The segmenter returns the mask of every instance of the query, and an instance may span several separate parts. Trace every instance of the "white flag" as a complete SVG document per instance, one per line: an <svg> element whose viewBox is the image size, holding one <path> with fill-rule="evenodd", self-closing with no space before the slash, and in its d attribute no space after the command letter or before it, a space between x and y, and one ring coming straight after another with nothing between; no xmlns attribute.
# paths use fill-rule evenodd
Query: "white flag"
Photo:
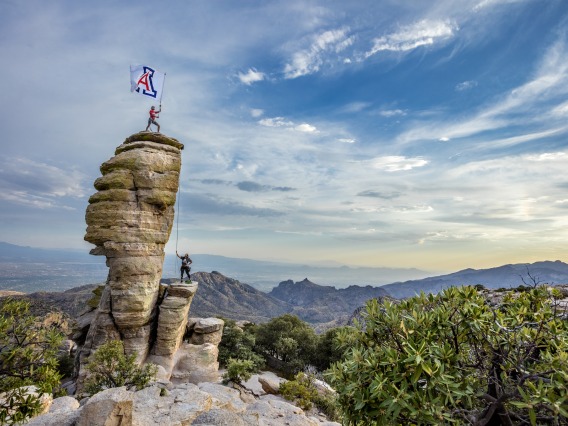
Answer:
<svg viewBox="0 0 568 426"><path fill-rule="evenodd" d="M165 73L160 72L151 67L142 65L131 65L130 68L131 92L136 92L142 95L151 97L161 101L161 100L165 77Z"/></svg>

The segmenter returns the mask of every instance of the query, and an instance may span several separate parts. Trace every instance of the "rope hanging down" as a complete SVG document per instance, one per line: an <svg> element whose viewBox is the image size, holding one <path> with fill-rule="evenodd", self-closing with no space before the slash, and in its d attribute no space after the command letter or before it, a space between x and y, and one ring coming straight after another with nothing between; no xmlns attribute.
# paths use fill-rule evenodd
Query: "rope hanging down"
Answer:
<svg viewBox="0 0 568 426"><path fill-rule="evenodd" d="M179 228L180 205L180 203L181 185L179 184L178 183L177 205L177 210L176 215L177 213L176 224L176 242L175 249L176 255L174 276L179 272L178 261L178 255L177 257L178 250Z"/></svg>

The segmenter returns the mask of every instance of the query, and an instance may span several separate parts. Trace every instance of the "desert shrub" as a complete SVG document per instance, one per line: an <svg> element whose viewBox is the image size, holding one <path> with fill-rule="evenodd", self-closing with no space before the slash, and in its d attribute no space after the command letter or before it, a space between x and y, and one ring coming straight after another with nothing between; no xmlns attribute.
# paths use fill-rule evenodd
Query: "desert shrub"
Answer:
<svg viewBox="0 0 568 426"><path fill-rule="evenodd" d="M221 365L227 366L230 359L251 360L256 371L264 366L264 358L260 355L254 352L256 337L254 333L254 327L245 327L244 330L237 326L235 320L223 319L225 322L222 339L219 345L219 354L218 358Z"/></svg>
<svg viewBox="0 0 568 426"><path fill-rule="evenodd" d="M4 393L0 403L0 424L10 424L19 422L38 413L41 406L38 396L28 395L20 388L24 386L35 385L39 393L53 393L59 387L61 376L58 371L57 353L64 336L57 324L43 325L40 319L30 314L30 306L29 302L7 298L0 303L0 393Z"/></svg>
<svg viewBox="0 0 568 426"><path fill-rule="evenodd" d="M339 420L339 412L337 408L337 403L335 395L331 392L319 391L315 385L315 376L308 373L300 372L291 380L281 383L279 390L281 395L285 398L293 402L301 408L305 410L310 410L315 406L327 416L331 420Z"/></svg>
<svg viewBox="0 0 568 426"><path fill-rule="evenodd" d="M254 362L250 360L229 359L227 365L227 370L223 377L225 382L231 381L238 384L245 382L251 378L255 368Z"/></svg>
<svg viewBox="0 0 568 426"><path fill-rule="evenodd" d="M473 287L448 288L437 295L422 295L393 304L385 300L384 305L372 300L367 303L365 320L353 331L340 333L339 339L348 350L344 360L333 365L328 376L339 396L339 402L347 425L442 424L510 425L515 424L547 425L568 424L568 324L566 312L559 307L545 289L540 287L519 293L508 292L499 307L492 308Z"/></svg>
<svg viewBox="0 0 568 426"><path fill-rule="evenodd" d="M348 330L352 327L339 327L335 328L331 328L319 337L317 344L317 348L312 361L314 365L319 371L323 371L329 368L334 363L341 360L344 354L344 349L339 344L337 340L338 334L343 330Z"/></svg>
<svg viewBox="0 0 568 426"><path fill-rule="evenodd" d="M318 337L309 325L293 315L286 314L279 317L273 318L267 323L258 326L256 333L256 350L260 353L265 356L276 358L280 363L286 374L295 374L300 371L306 366L314 363L317 351Z"/></svg>
<svg viewBox="0 0 568 426"><path fill-rule="evenodd" d="M122 341L114 340L101 345L92 356L89 362L85 367L88 373L88 377L85 382L85 388L86 392L92 395L106 389L125 386L129 389L135 388L139 390L147 386L149 382L153 379L157 371L157 367L153 364L146 364L142 366L137 365L135 355L125 355Z"/></svg>
<svg viewBox="0 0 568 426"><path fill-rule="evenodd" d="M87 306L91 307L92 308L97 308L100 302L101 297L105 287L105 285L100 285L98 286L92 290L93 296L86 302Z"/></svg>

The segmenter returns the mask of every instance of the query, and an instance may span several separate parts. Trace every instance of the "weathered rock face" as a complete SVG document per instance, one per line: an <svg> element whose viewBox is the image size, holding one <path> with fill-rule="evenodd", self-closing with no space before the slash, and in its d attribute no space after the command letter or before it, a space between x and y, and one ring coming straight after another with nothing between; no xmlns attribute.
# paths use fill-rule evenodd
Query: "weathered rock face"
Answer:
<svg viewBox="0 0 568 426"><path fill-rule="evenodd" d="M169 291L160 293L160 281L164 256L164 247L169 238L174 220L174 210L181 166L181 152L183 145L176 140L159 134L142 132L131 136L116 149L115 156L100 166L102 176L95 181L94 186L99 191L90 197L86 215L87 229L85 240L97 246L90 253L106 256L109 269L107 281L80 355L80 362L83 366L91 352L108 340L123 340L126 354L136 354L139 362L143 362L150 353L171 358L181 343L185 329L189 307L197 286L170 286Z"/></svg>

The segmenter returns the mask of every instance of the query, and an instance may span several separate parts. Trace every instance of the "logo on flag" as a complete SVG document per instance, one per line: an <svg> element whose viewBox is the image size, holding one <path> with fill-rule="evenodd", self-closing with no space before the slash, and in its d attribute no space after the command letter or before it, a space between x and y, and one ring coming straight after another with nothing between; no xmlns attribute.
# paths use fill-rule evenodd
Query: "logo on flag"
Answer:
<svg viewBox="0 0 568 426"><path fill-rule="evenodd" d="M142 95L151 97L155 99L161 99L165 76L165 73L162 73L150 67L142 65L131 65L130 68L131 92L136 92Z"/></svg>

